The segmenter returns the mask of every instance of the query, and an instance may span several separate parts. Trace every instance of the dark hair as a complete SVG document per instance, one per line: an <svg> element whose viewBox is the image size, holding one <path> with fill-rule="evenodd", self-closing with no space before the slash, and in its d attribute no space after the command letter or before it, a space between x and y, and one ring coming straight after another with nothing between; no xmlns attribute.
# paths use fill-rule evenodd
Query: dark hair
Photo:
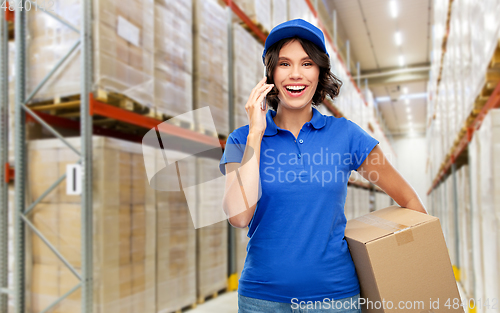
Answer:
<svg viewBox="0 0 500 313"><path fill-rule="evenodd" d="M342 83L331 71L330 60L326 53L320 50L320 48L308 40L296 36L294 37L282 39L271 46L266 53L265 60L268 75L267 80L267 84L274 84L274 71L278 63L280 50L284 45L293 40L299 41L304 50L314 63L318 65L320 69L318 84L314 95L312 99L313 105L319 106L328 94L332 100L338 96L342 85ZM267 103L272 109L276 111L279 103L278 90L275 86L267 95Z"/></svg>

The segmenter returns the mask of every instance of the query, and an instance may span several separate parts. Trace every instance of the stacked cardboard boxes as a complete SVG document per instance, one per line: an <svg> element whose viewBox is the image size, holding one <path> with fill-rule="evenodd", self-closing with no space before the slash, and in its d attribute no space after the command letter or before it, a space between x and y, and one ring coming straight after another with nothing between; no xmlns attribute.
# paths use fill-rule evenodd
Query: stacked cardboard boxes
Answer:
<svg viewBox="0 0 500 313"><path fill-rule="evenodd" d="M122 94L153 111L173 116L192 110L192 21L192 1L179 1L149 0L145 1L129 0L122 1L118 4L110 0L94 0L93 47L94 77L95 87ZM28 16L27 20L29 40L28 44L27 89L30 94L42 79L79 38L78 33L58 22L41 10L33 10ZM80 94L80 52L72 54L55 75L34 97L33 101L40 101ZM80 28L81 6L80 0L65 1L57 0L53 6L56 15Z"/></svg>
<svg viewBox="0 0 500 313"><path fill-rule="evenodd" d="M286 0L272 0L271 3L271 28L270 30L280 24L288 20L288 1Z"/></svg>
<svg viewBox="0 0 500 313"><path fill-rule="evenodd" d="M200 225L210 225L196 229L197 246L196 251L196 256L197 294L199 302L203 302L206 297L218 292L227 287L227 282L228 236L227 238L229 222L224 218L225 215L222 209L222 201L224 193L224 184L214 184L206 183L221 175L217 165L217 160L200 157L196 160L196 176L197 182L196 186L197 194L197 215ZM216 212L221 213L213 216Z"/></svg>
<svg viewBox="0 0 500 313"><path fill-rule="evenodd" d="M224 8L216 2L212 0L194 0L194 36L193 40L194 48L194 109L202 108L209 105L211 116L201 115L195 115L195 121L200 128L204 130L209 130L213 128L214 124L218 134L227 136L229 134L228 91L228 65L227 20Z"/></svg>
<svg viewBox="0 0 500 313"><path fill-rule="evenodd" d="M253 36L238 23L233 23L234 73L234 107L235 129L250 123L245 109L245 106L253 89L264 76L264 66L260 56L262 53L261 46Z"/></svg>
<svg viewBox="0 0 500 313"><path fill-rule="evenodd" d="M94 16L93 30L94 40L93 44L94 54L94 79L97 86L129 96L145 106L150 107L154 106L153 80L154 76L154 18L154 9L153 0L142 1L132 0L123 1L118 4L108 0L97 0L93 2ZM79 38L79 34L73 30L58 22L41 10L29 13L27 20L29 40L27 51L28 58L27 89L28 93L32 92L40 81L44 77ZM34 100L45 100L63 96L79 94L80 90L80 52L72 55L46 86L36 94ZM77 28L81 28L81 5L79 0L54 2L54 13L66 21L70 21Z"/></svg>
<svg viewBox="0 0 500 313"><path fill-rule="evenodd" d="M500 221L498 211L500 201L498 188L500 173L495 161L500 155L500 109L494 109L489 112L478 131L474 135L468 147L469 156L468 165L464 165L457 169L456 174L457 196L457 210L455 211L454 202L453 179L451 175L437 186L431 194L432 204L431 212L440 218L442 222L444 234L452 263L455 267L457 276L460 280L467 298L476 299L476 312L488 312L492 305L492 299L499 298L500 294L500 287L498 283L500 276L497 265L500 260L498 249ZM485 300L490 299L489 304Z"/></svg>
<svg viewBox="0 0 500 313"><path fill-rule="evenodd" d="M176 116L191 111L193 107L192 91L193 67L193 59L192 61L193 47L192 24L193 23L192 0L155 0L154 5L154 34L155 38L154 45L154 95L155 107L157 111L171 116ZM182 119L182 115L178 117ZM193 121L185 120L187 122Z"/></svg>
<svg viewBox="0 0 500 313"><path fill-rule="evenodd" d="M140 145L130 145L116 140L94 137L93 142L94 171L93 178L93 248L93 268L95 280L94 293L95 312L153 312L155 292L155 228L149 226L155 217L154 191L149 189ZM81 211L80 196L67 195L64 181L36 206L31 217L33 223L71 265L79 272L81 271ZM78 280L45 245L36 234L32 234L31 267L31 299L33 312L38 312L77 284ZM77 163L78 156L58 140L41 140L29 142L29 194L32 201L39 197L55 180L66 172L66 165ZM59 312L79 312L81 292L77 290L58 305ZM75 146L79 147L79 138L69 140ZM46 281L51 282L52 288L45 288Z"/></svg>
<svg viewBox="0 0 500 313"><path fill-rule="evenodd" d="M480 260L476 259L474 263L479 262L477 269L483 271L475 271L474 276L477 277L476 282L475 290L483 291L483 297L490 299L500 299L500 272L497 265L500 261L499 245L500 235L500 168L496 162L500 156L500 109L495 109L490 111L484 120L479 130L474 136L469 149L475 149L472 159L469 166L473 166L476 177L471 180L474 184L472 191L475 196L473 203L473 226L478 228L472 232L479 237L480 245L475 247L477 250L473 252L480 255Z"/></svg>
<svg viewBox="0 0 500 313"><path fill-rule="evenodd" d="M147 146L96 136L93 140L93 228L94 312L173 312L196 302L196 235L185 194L179 190L176 168L172 167L173 174L169 176L170 180L163 182L170 187L162 191L153 189L149 185L147 173L155 172L162 157L160 151ZM67 195L64 181L36 206L31 217L32 222L79 273L81 269L81 221L80 196ZM32 234L28 249L29 259L28 274L31 312L38 312L76 285L78 280L47 247L36 235ZM29 181L30 199L34 200L43 193L50 184L66 171L66 165L76 163L79 157L58 140L36 140L29 143ZM55 312L80 312L81 294L79 289L58 305ZM184 173L183 184L193 185L195 163L194 159L184 158L178 162ZM80 138L71 138L70 143L79 148ZM221 266L225 278L227 269L224 262ZM210 256L210 261L219 263L221 258L215 259Z"/></svg>
<svg viewBox="0 0 500 313"><path fill-rule="evenodd" d="M236 259L238 279L242 276L241 275L246 257L247 253L247 246L250 239L247 235L248 233L248 226L247 228L241 229L237 228L235 229L236 239Z"/></svg>
<svg viewBox="0 0 500 313"><path fill-rule="evenodd" d="M377 210L390 206L392 201L391 197L384 193L380 192L375 192L375 199L374 210Z"/></svg>
<svg viewBox="0 0 500 313"><path fill-rule="evenodd" d="M156 167L155 171L156 175L161 175L161 188L156 189L156 218L155 222L157 231L156 242L156 312L174 312L192 304L196 302L196 234L190 210L190 200L196 196L192 192L180 189L179 181L184 186L193 186L195 181L195 159L184 153L178 151L164 150L166 157L179 159L176 164L166 165L163 155L159 150L155 150ZM177 171L177 165L181 173L180 180Z"/></svg>

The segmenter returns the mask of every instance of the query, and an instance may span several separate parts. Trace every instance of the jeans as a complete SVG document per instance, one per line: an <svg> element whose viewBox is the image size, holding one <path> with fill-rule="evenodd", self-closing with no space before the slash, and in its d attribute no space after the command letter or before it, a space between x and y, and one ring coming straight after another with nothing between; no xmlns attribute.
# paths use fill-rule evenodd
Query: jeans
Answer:
<svg viewBox="0 0 500 313"><path fill-rule="evenodd" d="M361 313L361 309L359 306L359 300L360 294L351 297L325 302L316 302L318 303L303 301L305 302L296 301L288 303L284 303L252 298L238 294L238 313L335 313Z"/></svg>

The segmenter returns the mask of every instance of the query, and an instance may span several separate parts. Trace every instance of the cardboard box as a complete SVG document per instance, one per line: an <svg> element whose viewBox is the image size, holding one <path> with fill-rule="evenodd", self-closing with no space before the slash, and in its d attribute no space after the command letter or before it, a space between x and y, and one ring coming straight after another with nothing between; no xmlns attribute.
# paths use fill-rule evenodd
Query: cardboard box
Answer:
<svg viewBox="0 0 500 313"><path fill-rule="evenodd" d="M409 312L464 312L449 256L440 222L437 217L432 216L397 206L391 206L359 217L348 221L345 231L345 235L361 286L362 309L363 313L400 311Z"/></svg>

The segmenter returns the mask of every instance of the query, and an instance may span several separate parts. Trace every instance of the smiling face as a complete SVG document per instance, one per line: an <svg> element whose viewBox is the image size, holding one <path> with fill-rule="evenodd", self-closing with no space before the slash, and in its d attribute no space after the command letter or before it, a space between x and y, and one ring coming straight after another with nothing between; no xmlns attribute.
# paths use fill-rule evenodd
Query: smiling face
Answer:
<svg viewBox="0 0 500 313"><path fill-rule="evenodd" d="M302 108L310 104L315 93L318 83L320 70L318 65L316 65L304 50L301 44L297 40L293 40L282 47L279 54L279 60L274 72L274 83L279 92L279 96L280 104L290 109Z"/></svg>

